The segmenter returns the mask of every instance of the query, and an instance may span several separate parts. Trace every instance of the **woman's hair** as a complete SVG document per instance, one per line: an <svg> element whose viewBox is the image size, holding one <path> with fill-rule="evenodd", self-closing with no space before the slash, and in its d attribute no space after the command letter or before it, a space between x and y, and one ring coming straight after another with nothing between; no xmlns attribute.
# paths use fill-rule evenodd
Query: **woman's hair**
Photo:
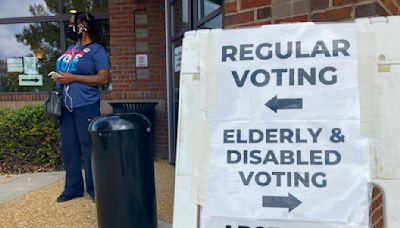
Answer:
<svg viewBox="0 0 400 228"><path fill-rule="evenodd" d="M107 43L105 37L104 33L93 15L89 13L78 12L73 15L75 15L74 19L77 26L78 22L85 22L89 26L87 27L89 34L90 38L95 42L105 47Z"/></svg>

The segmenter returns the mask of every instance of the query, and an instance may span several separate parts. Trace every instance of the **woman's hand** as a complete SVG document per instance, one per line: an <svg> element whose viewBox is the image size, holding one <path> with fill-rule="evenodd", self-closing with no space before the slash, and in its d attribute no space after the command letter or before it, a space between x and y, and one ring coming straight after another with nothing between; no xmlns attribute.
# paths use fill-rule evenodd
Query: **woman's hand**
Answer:
<svg viewBox="0 0 400 228"><path fill-rule="evenodd" d="M59 77L55 79L55 80L61 84L68 84L75 81L75 78L73 74L67 73L61 73L63 72L60 73L62 77Z"/></svg>
<svg viewBox="0 0 400 228"><path fill-rule="evenodd" d="M99 70L96 75L78 75L67 73L60 73L61 77L54 79L61 84L68 84L74 82L83 83L92 86L98 86L108 84L110 80L109 74L109 70Z"/></svg>

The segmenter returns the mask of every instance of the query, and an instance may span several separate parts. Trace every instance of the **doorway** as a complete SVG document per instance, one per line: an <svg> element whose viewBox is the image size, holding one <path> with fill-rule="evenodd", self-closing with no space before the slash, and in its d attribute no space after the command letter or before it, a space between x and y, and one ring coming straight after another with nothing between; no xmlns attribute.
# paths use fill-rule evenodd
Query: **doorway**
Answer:
<svg viewBox="0 0 400 228"><path fill-rule="evenodd" d="M178 114L179 92L180 64L182 48L182 42L185 32L192 30L203 29L223 28L223 0L166 0L167 30L167 96L168 118L168 129L169 161L171 164L175 164L176 156L176 144L177 128Z"/></svg>

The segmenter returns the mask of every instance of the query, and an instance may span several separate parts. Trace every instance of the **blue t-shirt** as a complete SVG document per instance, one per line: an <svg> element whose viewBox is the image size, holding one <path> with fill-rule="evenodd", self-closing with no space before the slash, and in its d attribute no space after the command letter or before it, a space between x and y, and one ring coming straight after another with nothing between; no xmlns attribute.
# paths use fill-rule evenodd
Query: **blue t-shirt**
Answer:
<svg viewBox="0 0 400 228"><path fill-rule="evenodd" d="M66 72L69 64L70 64L68 71L69 73L83 76L88 75L88 77L92 75L96 75L99 70L109 70L110 68L109 60L107 52L102 46L96 43L92 43L86 46L82 45L73 45L69 46L67 51L57 59L56 66L57 72ZM100 99L100 93L98 87L76 82L74 82L63 86L68 89L68 95L72 98L72 102L68 101L68 107L72 106L74 108L97 103ZM66 88L63 91L63 96L66 97ZM63 105L66 106L65 101L67 100L63 99ZM73 57L71 64L70 62Z"/></svg>

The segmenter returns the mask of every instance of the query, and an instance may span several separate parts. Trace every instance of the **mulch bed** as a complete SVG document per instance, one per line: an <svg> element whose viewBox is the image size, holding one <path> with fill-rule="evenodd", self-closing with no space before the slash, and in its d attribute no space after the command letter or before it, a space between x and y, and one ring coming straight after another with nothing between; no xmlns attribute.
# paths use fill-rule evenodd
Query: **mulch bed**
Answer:
<svg viewBox="0 0 400 228"><path fill-rule="evenodd" d="M62 164L57 166L46 164L35 164L24 162L19 162L13 161L15 162L4 161L0 161L0 174L20 174L25 173L42 172L46 172L59 171L63 170L63 168Z"/></svg>

